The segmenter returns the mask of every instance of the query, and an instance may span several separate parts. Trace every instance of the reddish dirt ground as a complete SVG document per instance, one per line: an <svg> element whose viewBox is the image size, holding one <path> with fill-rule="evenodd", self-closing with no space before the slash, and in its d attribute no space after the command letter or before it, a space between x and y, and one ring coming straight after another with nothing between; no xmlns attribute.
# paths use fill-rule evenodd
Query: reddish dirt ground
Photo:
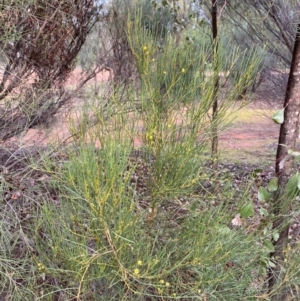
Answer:
<svg viewBox="0 0 300 301"><path fill-rule="evenodd" d="M230 158L239 161L250 161L254 163L257 163L269 161L273 162L276 149L280 126L273 122L271 116L272 114L270 109L275 109L270 106L266 108L264 107L267 113L263 116L250 116L248 120L234 122L232 126L227 130L220 134L219 141L219 147L221 151L225 152L225 158ZM255 109L262 107L260 103L254 102L248 107Z"/></svg>
<svg viewBox="0 0 300 301"><path fill-rule="evenodd" d="M266 123L257 122L249 120L249 122L237 122L234 127L229 129L220 135L220 145L226 148L231 149L243 149L254 150L261 147L265 147L267 142L272 141L276 142L278 138L279 130L279 126L270 120L270 122Z"/></svg>
<svg viewBox="0 0 300 301"><path fill-rule="evenodd" d="M279 127L269 118L271 120L260 120L256 122L253 120L242 122L234 122L232 126L220 134L219 139L219 149L221 152L221 158L232 161L239 162L256 163L273 162L276 149L276 144L278 139ZM70 136L68 128L68 123L60 118L58 118L51 128L47 129L31 129L22 137L17 139L23 143L23 145L36 144L45 146L50 143L54 143L58 140L61 141ZM138 147L142 144L140 137L136 137L135 142L135 146Z"/></svg>
<svg viewBox="0 0 300 301"><path fill-rule="evenodd" d="M233 122L232 126L220 134L219 144L219 148L225 159L237 161L251 161L255 163L268 160L274 154L278 137L279 130L279 126L274 123L271 118L268 111L265 116L258 116L254 115L240 121L237 115L237 121ZM63 140L70 136L67 119L71 108L65 108L58 115L50 128L37 128L31 129L24 135L13 139L9 142L16 142L22 145L31 145L36 144L44 146L50 143ZM90 85L94 86L98 83L102 83L110 79L111 74L107 71L99 74L95 80L91 80ZM80 71L76 69L67 85L74 86L80 79ZM83 104L83 100L75 97L68 105L74 109L79 107ZM249 107L254 109L263 108L270 109L270 105L266 105L258 101L252 103ZM141 141L137 136L135 143L136 147L141 144Z"/></svg>

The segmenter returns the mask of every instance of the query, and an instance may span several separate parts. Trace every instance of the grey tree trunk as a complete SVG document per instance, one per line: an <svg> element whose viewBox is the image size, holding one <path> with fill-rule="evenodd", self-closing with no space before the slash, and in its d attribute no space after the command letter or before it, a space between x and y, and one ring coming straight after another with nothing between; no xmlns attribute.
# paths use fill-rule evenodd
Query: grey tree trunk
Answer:
<svg viewBox="0 0 300 301"><path fill-rule="evenodd" d="M211 12L212 20L212 25L213 47L213 75L212 80L214 81L213 86L214 84L214 89L212 97L213 97L213 104L212 121L213 125L212 130L212 164L214 168L217 168L218 150L218 128L217 124L218 110L218 94L219 86L218 63L218 43L217 38L218 34L217 17L217 0L212 0Z"/></svg>
<svg viewBox="0 0 300 301"><path fill-rule="evenodd" d="M281 228L279 239L273 243L275 249L271 256L277 266L269 272L269 290L272 296L272 300L286 300L287 298L284 292L273 294L276 289L276 284L281 281L284 273L283 268L285 264L284 259L284 250L287 246L288 240L288 234L289 228L286 224L284 216L290 209L286 202L286 198L280 198L280 190L282 192L292 174L294 161L292 156L288 156L288 149L295 149L297 140L299 133L300 92L300 21L297 27L297 32L295 40L289 78L287 86L284 104L284 122L281 124L277 150L276 159L276 172L279 182L279 189L278 198L275 199L273 212L277 218L273 225L273 228Z"/></svg>

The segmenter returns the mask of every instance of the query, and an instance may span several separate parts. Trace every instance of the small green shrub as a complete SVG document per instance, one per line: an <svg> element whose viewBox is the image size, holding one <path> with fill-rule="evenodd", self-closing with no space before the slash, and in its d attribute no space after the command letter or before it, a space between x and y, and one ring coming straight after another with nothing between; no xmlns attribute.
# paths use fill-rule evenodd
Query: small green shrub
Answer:
<svg viewBox="0 0 300 301"><path fill-rule="evenodd" d="M172 198L157 206L155 219L149 225L149 213L150 203L145 207L144 200L138 198L135 186L131 184L133 170L127 167L131 149L126 145L107 141L106 145L100 150L90 147L82 148L70 155L70 160L62 168L62 173L58 183L61 193L59 208L52 204L45 204L38 224L43 233L43 237L38 239L39 251L38 261L46 278L53 279L57 285L44 290L45 296L54 296L55 290L61 290L68 301L75 297L79 300L99 300L99 296L104 300L168 300L173 299L186 300L190 299L229 300L256 300L254 296L262 290L263 280L256 282L258 261L266 255L254 238L241 229L232 229L228 227L233 213L221 202L219 206L206 204L199 197L187 198L186 206ZM176 213L184 208L186 212L175 219Z"/></svg>

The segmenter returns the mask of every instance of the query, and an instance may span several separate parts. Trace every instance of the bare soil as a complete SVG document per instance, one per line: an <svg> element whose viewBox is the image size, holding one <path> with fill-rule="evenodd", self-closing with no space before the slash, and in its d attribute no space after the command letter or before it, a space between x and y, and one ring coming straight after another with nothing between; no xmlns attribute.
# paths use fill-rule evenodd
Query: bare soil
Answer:
<svg viewBox="0 0 300 301"><path fill-rule="evenodd" d="M241 120L237 117L236 121L230 126L230 128L221 133L219 139L219 148L221 152L221 157L225 158L225 159L237 162L251 163L274 162L279 132L279 125L275 124L272 119L272 108L269 108L261 110L266 114L255 115L257 114L250 114L248 120ZM261 105L260 104L253 102L248 108L249 112L254 111Z"/></svg>
<svg viewBox="0 0 300 301"><path fill-rule="evenodd" d="M258 100L254 101L244 109L235 113L236 117L229 127L220 134L219 139L219 149L221 153L221 159L232 162L238 162L254 164L259 164L263 162L274 162L274 158L279 131L279 126L272 121L271 117L274 111L274 105L265 101ZM33 145L42 146L46 146L67 139L70 135L68 118L72 113L73 119L79 113L84 102L84 97L73 98L73 100L55 116L53 123L46 128L37 127L29 130L24 134L9 140L8 144L15 143L24 147ZM90 87L92 87L96 90L106 81L110 79L111 75L108 71L99 74L95 79L89 82ZM81 75L80 70L75 70L67 83L70 87L75 86L80 80ZM141 140L137 137L135 142L135 146L141 146Z"/></svg>

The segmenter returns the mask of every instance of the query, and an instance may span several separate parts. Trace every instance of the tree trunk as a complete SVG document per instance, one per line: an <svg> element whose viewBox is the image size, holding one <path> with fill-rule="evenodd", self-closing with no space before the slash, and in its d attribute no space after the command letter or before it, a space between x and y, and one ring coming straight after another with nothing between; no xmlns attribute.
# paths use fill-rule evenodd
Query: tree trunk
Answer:
<svg viewBox="0 0 300 301"><path fill-rule="evenodd" d="M218 94L219 86L218 63L218 43L217 38L218 34L217 19L217 0L212 0L211 14L212 18L212 25L213 47L213 77L212 77L214 89L212 97L213 97L212 128L212 164L214 168L217 168L218 150L218 128L217 124L218 110Z"/></svg>
<svg viewBox="0 0 300 301"><path fill-rule="evenodd" d="M285 186L292 174L294 161L292 156L288 156L288 149L295 149L297 140L299 133L299 122L300 100L300 21L297 27L297 33L294 46L289 78L287 86L284 104L284 121L281 125L276 157L276 174L279 180L279 192L284 190ZM273 242L274 248L275 249L271 256L277 266L269 272L269 292L273 295L272 300L286 300L287 297L284 292L277 294L272 294L276 289L276 284L279 284L283 278L284 256L284 250L287 246L288 240L288 234L289 228L285 224L284 215L287 214L290 209L285 198L280 197L280 192L274 203L273 213L277 219L273 225L273 229L280 227L281 231L278 240Z"/></svg>

